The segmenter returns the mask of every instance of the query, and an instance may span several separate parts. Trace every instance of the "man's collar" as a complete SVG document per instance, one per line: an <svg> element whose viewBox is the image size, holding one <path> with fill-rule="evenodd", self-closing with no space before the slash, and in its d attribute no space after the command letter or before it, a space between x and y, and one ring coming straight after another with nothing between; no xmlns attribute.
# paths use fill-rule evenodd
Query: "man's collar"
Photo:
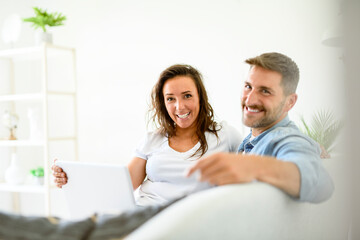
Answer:
<svg viewBox="0 0 360 240"><path fill-rule="evenodd" d="M267 130L263 132L259 135L254 138L250 141L252 134L252 130L250 133L244 140L240 146L238 150L238 152L243 152L245 148L245 145L250 144L253 146L254 146L268 133L274 129L279 127L283 127L288 125L290 121L290 120L287 114L283 119L272 127Z"/></svg>
<svg viewBox="0 0 360 240"><path fill-rule="evenodd" d="M278 127L283 127L287 125L289 125L287 124L291 121L290 120L288 116L287 114L282 120L270 128L266 130L257 136L258 138L260 135L264 135L263 134L272 130ZM252 131L251 132L252 134Z"/></svg>

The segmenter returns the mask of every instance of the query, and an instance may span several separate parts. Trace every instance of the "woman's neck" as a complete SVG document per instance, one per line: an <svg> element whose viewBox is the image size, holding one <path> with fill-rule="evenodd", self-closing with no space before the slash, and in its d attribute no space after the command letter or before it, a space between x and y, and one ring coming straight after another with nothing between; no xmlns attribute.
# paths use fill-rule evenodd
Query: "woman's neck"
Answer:
<svg viewBox="0 0 360 240"><path fill-rule="evenodd" d="M179 138L194 138L195 135L197 139L196 128L197 127L184 128L186 129L177 127L175 132L175 136Z"/></svg>
<svg viewBox="0 0 360 240"><path fill-rule="evenodd" d="M173 136L168 139L169 145L170 147L179 152L185 152L191 149L198 143L199 139L196 133L196 128L188 129L190 128L185 129L177 128L174 136Z"/></svg>

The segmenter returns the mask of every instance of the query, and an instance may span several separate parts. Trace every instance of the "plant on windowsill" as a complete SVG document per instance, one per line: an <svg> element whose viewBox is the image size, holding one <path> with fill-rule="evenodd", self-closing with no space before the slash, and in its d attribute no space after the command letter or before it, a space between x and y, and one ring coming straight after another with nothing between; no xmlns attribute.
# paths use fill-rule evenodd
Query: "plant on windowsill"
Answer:
<svg viewBox="0 0 360 240"><path fill-rule="evenodd" d="M30 172L33 178L34 184L39 185L43 185L44 181L44 171L43 167L39 167L35 169L31 169Z"/></svg>
<svg viewBox="0 0 360 240"><path fill-rule="evenodd" d="M30 22L34 24L32 26L36 29L40 28L43 30L37 35L37 43L44 42L52 43L52 35L48 32L47 31L46 26L51 27L60 26L64 25L64 21L66 20L66 16L65 16L60 13L56 12L52 13L48 13L47 11L37 7L34 7L35 17L32 17L23 19L24 22Z"/></svg>
<svg viewBox="0 0 360 240"><path fill-rule="evenodd" d="M304 134L310 137L314 140L319 143L322 151L321 158L331 158L330 154L333 150L335 146L335 141L340 132L343 125L342 121L336 119L334 115L331 111L320 110L313 115L312 120L310 124L306 122L303 116L301 116L301 121L303 126L300 128Z"/></svg>

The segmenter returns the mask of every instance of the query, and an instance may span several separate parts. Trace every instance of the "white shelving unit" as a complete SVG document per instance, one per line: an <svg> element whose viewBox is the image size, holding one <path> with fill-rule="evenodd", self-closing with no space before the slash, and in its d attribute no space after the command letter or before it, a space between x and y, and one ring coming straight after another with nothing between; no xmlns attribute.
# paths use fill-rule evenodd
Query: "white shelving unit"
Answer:
<svg viewBox="0 0 360 240"><path fill-rule="evenodd" d="M42 135L41 139L33 140L29 139L7 140L0 140L0 148L9 148L9 152L16 152L22 148L41 148L44 173L44 185L10 185L6 183L0 183L0 191L5 191L13 194L13 201L14 211L19 212L19 193L35 193L44 195L45 209L45 214L50 215L51 204L50 189L54 187L54 184L50 182L51 174L50 143L57 141L68 141L73 144L74 153L74 160L78 160L77 131L77 125L76 82L75 49L49 44L44 44L40 46L18 49L0 50L0 64L5 64L9 71L8 78L9 83L8 91L4 94L0 92L0 104L6 103L11 106L11 110L15 112L17 104L37 103L41 105ZM71 117L73 121L73 133L62 136L51 136L49 120L52 111L49 100L53 96L71 98L70 102L73 104L73 112ZM34 61L40 62L38 71L40 76L36 76L39 81L39 91L33 92L18 92L16 86L16 66L18 63L25 64ZM49 87L50 76L52 71L57 68L61 70L65 65L50 64L50 60L55 59L63 53L71 58L68 62L72 65L70 68L73 72L69 80L73 85L73 89L69 91L61 89L56 89ZM26 116L20 119L26 122ZM0 155L0 161L4 159ZM58 81L56 85L61 86Z"/></svg>

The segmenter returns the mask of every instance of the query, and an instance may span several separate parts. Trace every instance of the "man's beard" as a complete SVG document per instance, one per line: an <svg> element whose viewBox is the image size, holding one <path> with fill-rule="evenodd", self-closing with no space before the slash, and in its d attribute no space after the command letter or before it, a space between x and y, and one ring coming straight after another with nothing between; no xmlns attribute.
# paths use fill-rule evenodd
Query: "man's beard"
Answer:
<svg viewBox="0 0 360 240"><path fill-rule="evenodd" d="M242 102L242 109L243 115L242 120L244 124L248 127L253 128L265 128L271 125L279 119L283 113L283 108L285 104L285 99L274 109L267 109L262 106L256 105L246 106L252 109L256 109L263 110L264 116L254 122L248 124L245 122L244 111L245 104L246 103Z"/></svg>

